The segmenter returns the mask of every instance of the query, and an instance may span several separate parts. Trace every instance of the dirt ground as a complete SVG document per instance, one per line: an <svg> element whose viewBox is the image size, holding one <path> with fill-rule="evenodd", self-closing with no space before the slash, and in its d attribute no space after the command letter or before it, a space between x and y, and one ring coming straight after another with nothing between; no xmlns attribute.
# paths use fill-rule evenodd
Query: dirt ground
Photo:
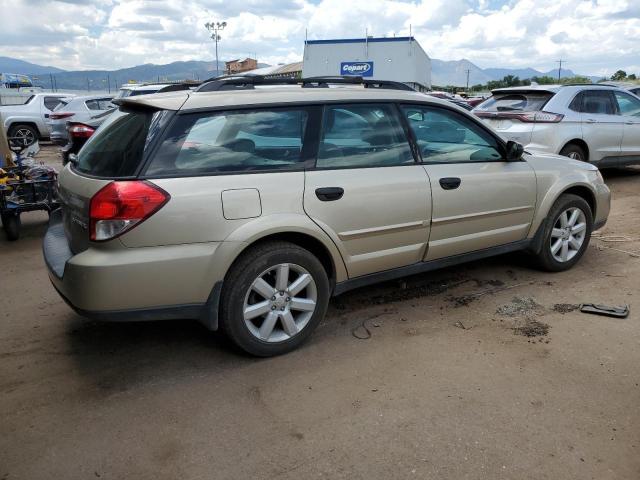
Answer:
<svg viewBox="0 0 640 480"><path fill-rule="evenodd" d="M537 272L519 255L504 256L355 291L332 300L329 313L309 343L296 352L277 358L258 360L240 355L222 338L188 321L104 325L79 318L62 302L48 281L40 250L47 215L35 213L23 217L23 238L14 244L0 239L0 320L0 479L300 479L311 478L352 479L629 479L640 479L640 172L629 169L604 172L614 195L612 216L577 267L560 275ZM582 314L575 306L584 302L631 305L631 314L626 320ZM51 146L41 156L56 161Z"/></svg>

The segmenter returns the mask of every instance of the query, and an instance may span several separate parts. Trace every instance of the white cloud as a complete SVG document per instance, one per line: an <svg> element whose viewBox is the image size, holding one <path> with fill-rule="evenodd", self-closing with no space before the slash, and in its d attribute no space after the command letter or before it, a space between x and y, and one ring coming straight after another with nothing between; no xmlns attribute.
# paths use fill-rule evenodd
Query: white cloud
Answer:
<svg viewBox="0 0 640 480"><path fill-rule="evenodd" d="M165 63L178 60L212 59L214 48L203 23L210 20L227 20L228 26L221 34L220 59L257 54L260 62L273 63L294 61L301 58L306 30L310 39L361 37L367 30L370 35L407 35L410 28L431 57L448 60L466 58L482 67L532 67L548 70L554 67L558 58L566 59L568 68L581 73L609 73L621 68L631 71L638 70L640 37L640 0L415 0L410 2L398 0L245 0L241 2L222 0L185 0L178 3L168 0L96 0L90 1L0 0L0 54L69 69L96 68L119 68L142 63Z"/></svg>

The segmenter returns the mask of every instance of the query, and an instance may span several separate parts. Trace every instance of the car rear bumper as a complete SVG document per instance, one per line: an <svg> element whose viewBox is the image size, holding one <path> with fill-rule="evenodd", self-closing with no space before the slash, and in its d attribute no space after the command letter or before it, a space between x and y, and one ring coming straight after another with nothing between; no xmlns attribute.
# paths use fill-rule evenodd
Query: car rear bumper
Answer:
<svg viewBox="0 0 640 480"><path fill-rule="evenodd" d="M211 279L211 262L218 244L200 244L143 248L91 249L74 255L69 246L64 230L61 211L52 212L50 223L43 242L43 254L51 282L63 299L80 315L97 320L116 321L129 321L183 319L197 319L214 331L218 324L218 306L223 278Z"/></svg>

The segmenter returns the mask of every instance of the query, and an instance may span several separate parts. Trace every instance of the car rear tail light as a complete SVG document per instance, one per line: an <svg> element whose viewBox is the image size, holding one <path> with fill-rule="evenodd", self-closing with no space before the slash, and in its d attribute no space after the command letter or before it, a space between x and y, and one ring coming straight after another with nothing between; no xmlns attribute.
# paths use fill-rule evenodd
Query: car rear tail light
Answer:
<svg viewBox="0 0 640 480"><path fill-rule="evenodd" d="M516 113L512 112L498 112L474 111L475 115L481 118L498 119L513 119L528 123L559 123L564 117L565 115L542 111L530 112L520 112Z"/></svg>
<svg viewBox="0 0 640 480"><path fill-rule="evenodd" d="M114 181L101 189L93 196L90 202L90 240L95 241L104 241L113 239L123 234L150 217L169 201L170 195L157 186L145 181Z"/></svg>
<svg viewBox="0 0 640 480"><path fill-rule="evenodd" d="M75 113L69 112L66 112L62 113L52 113L49 118L53 120L57 120L61 119L68 118L75 115Z"/></svg>
<svg viewBox="0 0 640 480"><path fill-rule="evenodd" d="M68 130L71 136L79 138L89 138L95 131L95 129L89 126L85 125L78 124L69 126Z"/></svg>

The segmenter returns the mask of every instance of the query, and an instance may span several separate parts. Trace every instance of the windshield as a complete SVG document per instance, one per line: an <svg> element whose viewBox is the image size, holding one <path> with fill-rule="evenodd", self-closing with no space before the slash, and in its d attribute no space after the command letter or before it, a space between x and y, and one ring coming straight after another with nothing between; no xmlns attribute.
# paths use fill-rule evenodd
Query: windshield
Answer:
<svg viewBox="0 0 640 480"><path fill-rule="evenodd" d="M502 93L497 93L476 107L477 110L499 112L523 111L527 112L536 111L540 111L548 101L554 94L551 92L507 92Z"/></svg>
<svg viewBox="0 0 640 480"><path fill-rule="evenodd" d="M77 171L100 177L118 178L134 176L144 157L149 145L158 133L168 115L168 111L131 111L119 110L112 113L96 131L79 152L77 165L74 167Z"/></svg>

